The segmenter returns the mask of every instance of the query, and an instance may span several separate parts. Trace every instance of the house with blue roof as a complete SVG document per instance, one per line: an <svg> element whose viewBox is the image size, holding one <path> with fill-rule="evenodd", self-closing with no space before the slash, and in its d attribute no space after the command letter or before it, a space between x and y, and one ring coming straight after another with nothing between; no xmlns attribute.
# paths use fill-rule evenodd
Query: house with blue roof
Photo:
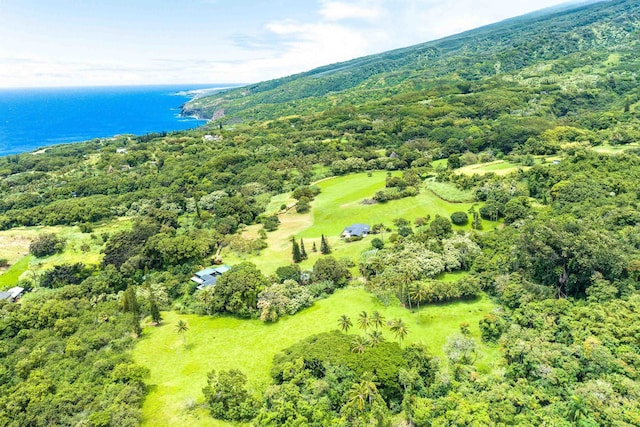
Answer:
<svg viewBox="0 0 640 427"><path fill-rule="evenodd" d="M366 237L370 232L370 226L366 224L353 224L344 229L340 237L347 238L353 238L351 237L361 238Z"/></svg>
<svg viewBox="0 0 640 427"><path fill-rule="evenodd" d="M192 278L191 276L192 281L198 284L197 289L202 289L209 286L214 286L221 275L230 270L231 267L224 265L217 267L209 267L203 270L196 272Z"/></svg>

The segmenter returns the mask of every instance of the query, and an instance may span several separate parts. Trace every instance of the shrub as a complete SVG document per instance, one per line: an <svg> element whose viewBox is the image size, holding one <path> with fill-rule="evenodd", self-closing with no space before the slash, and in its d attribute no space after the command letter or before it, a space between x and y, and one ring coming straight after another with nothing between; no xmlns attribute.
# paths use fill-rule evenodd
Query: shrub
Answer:
<svg viewBox="0 0 640 427"><path fill-rule="evenodd" d="M373 240L372 238L371 245L372 247L378 249L382 249L384 246L384 242L379 238L374 238Z"/></svg>
<svg viewBox="0 0 640 427"><path fill-rule="evenodd" d="M314 282L329 280L338 286L342 286L346 285L349 273L347 269L339 262L334 257L329 256L318 259L314 265L312 276Z"/></svg>
<svg viewBox="0 0 640 427"><path fill-rule="evenodd" d="M321 191L319 187L315 186L305 186L296 188L291 196L297 200L301 200L301 198L305 197L310 200L313 200Z"/></svg>
<svg viewBox="0 0 640 427"><path fill-rule="evenodd" d="M304 196L299 199L297 204L296 205L296 212L301 213L305 213L309 211L310 209L310 199Z"/></svg>
<svg viewBox="0 0 640 427"><path fill-rule="evenodd" d="M422 289L421 299L413 298L415 302L426 303L433 303L444 302L457 299L465 299L477 297L481 292L479 280L470 277L459 280L455 282L429 281L425 281L419 285Z"/></svg>
<svg viewBox="0 0 640 427"><path fill-rule="evenodd" d="M277 283L268 287L259 294L257 306L261 313L259 318L263 321L269 321L274 322L281 316L285 314L293 315L298 311L313 304L313 296L311 291L306 287L299 285L295 280L285 280L284 283Z"/></svg>
<svg viewBox="0 0 640 427"><path fill-rule="evenodd" d="M467 224L468 222L468 217L467 213L461 211L457 211L451 214L451 222L456 225L462 226Z"/></svg>
<svg viewBox="0 0 640 427"><path fill-rule="evenodd" d="M286 280L293 280L300 283L301 276L301 272L300 268L296 263L291 265L281 266L276 269L276 274L281 284Z"/></svg>
<svg viewBox="0 0 640 427"><path fill-rule="evenodd" d="M47 233L39 236L34 240L30 243L29 249L30 253L37 257L43 257L51 255L62 252L64 249L65 244L65 240L61 238L58 238L55 234L51 233Z"/></svg>
<svg viewBox="0 0 640 427"><path fill-rule="evenodd" d="M494 314L489 313L484 315L483 319L479 320L479 325L481 332L482 340L485 342L497 342L500 337L504 331L506 327L505 322L499 317Z"/></svg>
<svg viewBox="0 0 640 427"><path fill-rule="evenodd" d="M446 238L452 234L452 224L447 218L437 215L434 219L430 224L430 229L435 236L439 239Z"/></svg>
<svg viewBox="0 0 640 427"><path fill-rule="evenodd" d="M240 371L236 369L232 369L227 371L220 371L219 375L214 369L208 373L208 379L207 384L202 390L209 408L211 414L214 418L232 421L247 421L251 419L256 415L259 403L254 397L250 395L246 389L246 376Z"/></svg>
<svg viewBox="0 0 640 427"><path fill-rule="evenodd" d="M480 216L484 219L489 220L496 221L503 216L503 212L504 206L499 203L499 202L491 200L486 203L481 207L479 209Z"/></svg>
<svg viewBox="0 0 640 427"><path fill-rule="evenodd" d="M86 223L82 223L79 227L81 232L84 233L91 233L93 232L93 228L91 224Z"/></svg>
<svg viewBox="0 0 640 427"><path fill-rule="evenodd" d="M273 215L271 216L263 217L262 222L265 231L271 232L277 230L278 227L280 223L280 221L277 215Z"/></svg>

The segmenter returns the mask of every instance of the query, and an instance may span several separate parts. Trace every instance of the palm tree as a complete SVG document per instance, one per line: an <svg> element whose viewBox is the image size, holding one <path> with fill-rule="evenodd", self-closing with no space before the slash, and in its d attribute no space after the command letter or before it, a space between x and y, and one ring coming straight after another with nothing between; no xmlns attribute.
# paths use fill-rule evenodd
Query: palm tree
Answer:
<svg viewBox="0 0 640 427"><path fill-rule="evenodd" d="M377 332L378 328L384 326L384 318L377 310L372 313L370 320L370 324L375 327L375 328Z"/></svg>
<svg viewBox="0 0 640 427"><path fill-rule="evenodd" d="M347 406L355 409L360 412L364 411L367 400L364 389L361 385L361 383L354 383L348 393L348 397Z"/></svg>
<svg viewBox="0 0 640 427"><path fill-rule="evenodd" d="M369 341L365 338L361 336L356 336L353 340L351 344L351 350L352 352L362 354L369 346Z"/></svg>
<svg viewBox="0 0 640 427"><path fill-rule="evenodd" d="M176 327L176 332L180 335L182 335L185 347L186 347L187 343L186 338L186 332L189 330L188 325L184 320L180 319L177 324Z"/></svg>
<svg viewBox="0 0 640 427"><path fill-rule="evenodd" d="M579 424L580 419L587 417L587 406L584 397L575 395L570 396L569 408L568 406L567 416L569 420L577 425Z"/></svg>
<svg viewBox="0 0 640 427"><path fill-rule="evenodd" d="M371 406L378 393L377 387L372 377L365 375L360 382L354 383L348 393L347 405L350 407L354 407L357 411L362 412L367 405Z"/></svg>
<svg viewBox="0 0 640 427"><path fill-rule="evenodd" d="M361 329L365 331L371 326L371 319L368 315L366 311L362 311L359 316L358 323Z"/></svg>
<svg viewBox="0 0 640 427"><path fill-rule="evenodd" d="M390 330L399 341L401 346L403 340L408 333L408 329L402 320L403 319L397 318L399 319L394 319L388 322Z"/></svg>
<svg viewBox="0 0 640 427"><path fill-rule="evenodd" d="M418 314L417 323L419 322L420 318L420 302L427 297L428 290L426 286L419 282L416 282L412 287L410 291L410 297L414 299L417 303Z"/></svg>
<svg viewBox="0 0 640 427"><path fill-rule="evenodd" d="M344 314L338 320L339 327L342 331L346 333L353 326L352 322L348 316Z"/></svg>
<svg viewBox="0 0 640 427"><path fill-rule="evenodd" d="M375 331L370 332L368 341L371 347L373 347L380 343L385 341L385 339L381 331L375 330Z"/></svg>

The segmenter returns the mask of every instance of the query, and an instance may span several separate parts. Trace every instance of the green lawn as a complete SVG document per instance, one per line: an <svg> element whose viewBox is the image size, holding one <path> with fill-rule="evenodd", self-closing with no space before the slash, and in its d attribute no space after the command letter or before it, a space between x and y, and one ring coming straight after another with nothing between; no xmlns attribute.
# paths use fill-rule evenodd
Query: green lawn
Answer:
<svg viewBox="0 0 640 427"><path fill-rule="evenodd" d="M276 268L291 263L291 237L303 238L309 259L300 264L303 269L310 269L321 254L311 252L314 241L319 250L321 234L327 236L333 252L333 256L337 258L347 257L357 262L362 252L370 248L371 236L357 242L345 243L339 236L345 227L354 223L364 223L371 224L382 223L391 227L393 219L403 217L412 222L418 217L441 215L448 218L455 211L468 211L473 203L452 203L442 200L431 192L423 188L418 196L392 201L382 204L365 205L361 203L365 198L370 198L385 186L386 171L373 172L369 177L367 173L354 174L322 180L316 184L322 191L312 203L312 213L303 215L297 214L294 209L280 216L281 224L278 230L268 234L268 248L262 251L259 256L251 255L240 256L227 251L223 253L224 263L231 264L246 261L254 262L265 274L274 272ZM247 232L247 236L257 237L257 229L262 226L251 226ZM496 225L483 220L483 230L491 230ZM276 196L278 206L288 198L282 196ZM470 225L462 227L454 226L454 229L470 230ZM389 234L385 233L385 241Z"/></svg>
<svg viewBox="0 0 640 427"><path fill-rule="evenodd" d="M210 418L206 410L199 405L204 401L201 390L206 383L207 371L234 368L240 369L247 375L250 389L260 394L269 383L269 372L273 356L281 350L310 335L336 329L339 315L348 314L354 322L360 312L377 310L388 319L401 317L407 324L410 332L404 343L422 342L428 345L435 354L442 355L442 348L448 336L458 331L460 322L468 322L475 338L479 341L478 321L496 306L486 297L470 302L460 302L422 307L420 312L411 312L399 306L386 307L364 289L352 287L337 291L334 295L291 317L284 317L274 324L266 324L258 320L243 320L231 317L209 317L165 312L162 326L145 328L143 337L132 352L136 362L151 369L147 382L150 390L143 407L144 426L172 426L177 425L222 426L230 425ZM483 371L490 371L501 356L495 347L481 346L482 350L476 366ZM188 347L184 347L182 340L175 332L175 325L179 319L185 320L190 328L187 333ZM386 331L387 340L394 338Z"/></svg>
<svg viewBox="0 0 640 427"><path fill-rule="evenodd" d="M12 287L16 285L21 275L28 270L30 261L32 257L31 255L27 255L16 263L12 265L9 269L0 275L0 290L5 288Z"/></svg>

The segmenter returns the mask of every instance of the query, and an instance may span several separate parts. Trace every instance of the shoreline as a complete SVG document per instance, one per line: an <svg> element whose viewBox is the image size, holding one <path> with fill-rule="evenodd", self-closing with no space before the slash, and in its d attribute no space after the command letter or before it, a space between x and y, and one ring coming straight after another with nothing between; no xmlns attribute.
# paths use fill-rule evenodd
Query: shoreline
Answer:
<svg viewBox="0 0 640 427"><path fill-rule="evenodd" d="M15 107L18 112L12 117L8 117L0 131L7 134L7 138L0 142L0 157L5 157L26 154L38 155L46 153L47 149L60 146L113 138L125 135L141 136L152 133L175 132L197 129L211 121L194 115L183 115L183 106L201 94L216 92L230 88L230 86L218 87L213 84L184 90L185 85L146 86L85 88L85 93L79 88L61 88L41 90L41 88L27 89L26 93L12 89L11 94L0 100L0 105ZM24 119L28 114L52 117L52 121L42 121L40 126ZM58 105L49 106L50 99L55 100L60 97L70 101L60 109ZM78 109L84 107L84 103L88 104L87 111L80 115L76 113ZM176 102L171 105L169 99L177 100L177 97L182 97L181 103ZM145 107L155 104L157 112ZM40 108L44 103L47 108ZM143 112L149 112L146 117Z"/></svg>

